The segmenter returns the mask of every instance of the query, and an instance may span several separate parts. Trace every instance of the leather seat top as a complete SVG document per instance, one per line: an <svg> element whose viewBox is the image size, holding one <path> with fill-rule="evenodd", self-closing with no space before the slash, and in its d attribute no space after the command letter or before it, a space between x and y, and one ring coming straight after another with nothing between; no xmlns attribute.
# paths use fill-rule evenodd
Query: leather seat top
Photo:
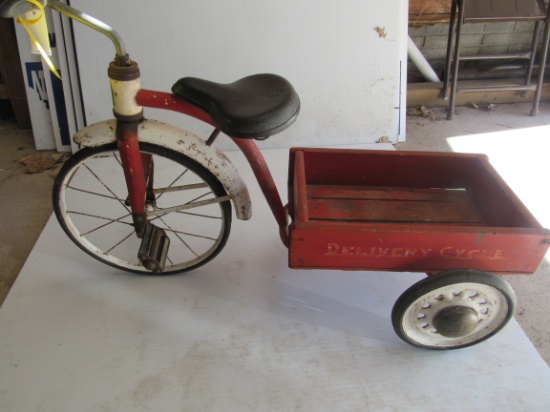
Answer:
<svg viewBox="0 0 550 412"><path fill-rule="evenodd" d="M300 99L292 86L285 78L272 74L258 74L243 78L230 84L222 84L191 77L182 78L173 85L172 90L174 95L206 111L212 118L217 128L228 135L234 137L262 139L277 133L285 129L293 123L297 117L300 107Z"/></svg>

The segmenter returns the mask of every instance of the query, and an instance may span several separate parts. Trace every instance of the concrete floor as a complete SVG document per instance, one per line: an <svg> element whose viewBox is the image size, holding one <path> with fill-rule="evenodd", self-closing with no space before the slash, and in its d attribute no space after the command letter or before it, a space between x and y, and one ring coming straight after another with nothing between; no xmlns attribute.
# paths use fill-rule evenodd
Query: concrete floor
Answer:
<svg viewBox="0 0 550 412"><path fill-rule="evenodd" d="M3 105L0 109L0 209L0 259L2 266L0 273L0 304L3 302L52 212L51 199L51 187L59 166L39 173L29 174L19 160L23 155L35 152L31 130L18 130L7 106ZM432 115L427 117L417 116L409 116L407 120L407 142L396 145L399 150L452 151L447 141L447 137L499 131L542 125L550 125L550 103L542 103L541 114L536 117L529 117L529 104L514 104L498 106L487 112L477 108L461 107L457 108L458 114L453 121L446 121L444 109L431 109ZM516 292L518 299L516 318L543 358L550 366L550 314L548 299L550 295L550 265L547 258L535 274L530 276L512 276L506 277Z"/></svg>
<svg viewBox="0 0 550 412"><path fill-rule="evenodd" d="M0 251L0 305L2 304L52 212L51 190L58 166L54 169L34 174L27 174L25 166L18 161L22 156L35 153L32 131L17 128L11 109L5 102L0 102Z"/></svg>

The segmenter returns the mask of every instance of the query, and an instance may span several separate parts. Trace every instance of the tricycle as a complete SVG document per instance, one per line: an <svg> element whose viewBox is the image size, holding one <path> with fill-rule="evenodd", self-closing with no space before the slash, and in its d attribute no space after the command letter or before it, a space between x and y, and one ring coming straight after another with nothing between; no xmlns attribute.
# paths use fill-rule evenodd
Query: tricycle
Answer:
<svg viewBox="0 0 550 412"><path fill-rule="evenodd" d="M503 328L515 312L516 298L510 285L496 274L534 273L550 246L550 231L542 227L482 155L474 154L309 148L289 149L288 204L284 205L257 142L288 128L297 118L301 102L291 83L276 74L255 74L226 85L188 76L175 82L170 93L141 88L139 65L130 59L120 35L109 26L61 2L53 0L0 0L0 14L28 25L41 18L24 17L29 13L41 14L45 5L109 37L117 52L109 67L115 118L91 125L77 132L73 140L82 148L63 165L53 185L54 211L63 230L77 246L97 260L123 270L147 274L171 274L199 268L219 254L229 238L233 206L237 219L246 220L251 217L251 203L247 188L234 165L213 145L221 133L232 139L246 157L278 225L281 241L288 249L290 268L311 269L423 272L429 276L407 289L396 301L391 316L394 330L404 341L421 348L441 350L468 347L489 338ZM204 139L182 129L144 117L144 107L175 111L213 126L212 134Z"/></svg>

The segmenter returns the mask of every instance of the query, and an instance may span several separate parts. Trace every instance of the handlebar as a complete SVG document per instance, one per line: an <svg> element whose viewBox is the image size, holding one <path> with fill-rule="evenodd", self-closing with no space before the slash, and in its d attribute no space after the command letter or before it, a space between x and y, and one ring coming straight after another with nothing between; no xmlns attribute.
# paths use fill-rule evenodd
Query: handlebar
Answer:
<svg viewBox="0 0 550 412"><path fill-rule="evenodd" d="M41 0L40 2L46 6L101 33L111 40L115 48L117 57L117 61L124 61L128 62L126 48L120 35L112 28L99 20L80 11L66 4L56 0ZM0 16L10 18L16 17L21 14L38 8L34 5L26 0L0 0Z"/></svg>
<svg viewBox="0 0 550 412"><path fill-rule="evenodd" d="M70 18L79 22L99 32L109 38L115 46L117 56L122 57L127 55L126 49L123 41L120 35L114 29L97 19L59 1L55 0L47 0L47 6Z"/></svg>

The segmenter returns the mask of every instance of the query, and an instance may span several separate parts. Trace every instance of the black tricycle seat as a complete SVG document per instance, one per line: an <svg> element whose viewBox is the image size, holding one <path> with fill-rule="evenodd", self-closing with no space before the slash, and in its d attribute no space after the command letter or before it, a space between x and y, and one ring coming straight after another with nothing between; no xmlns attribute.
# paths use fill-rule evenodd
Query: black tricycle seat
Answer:
<svg viewBox="0 0 550 412"><path fill-rule="evenodd" d="M229 84L223 84L192 77L186 77L179 80L173 85L172 90L174 95L206 111L212 118L217 128L231 137L262 139L268 137L284 130L296 120L300 109L300 100L292 85L283 77L272 74L255 74Z"/></svg>

